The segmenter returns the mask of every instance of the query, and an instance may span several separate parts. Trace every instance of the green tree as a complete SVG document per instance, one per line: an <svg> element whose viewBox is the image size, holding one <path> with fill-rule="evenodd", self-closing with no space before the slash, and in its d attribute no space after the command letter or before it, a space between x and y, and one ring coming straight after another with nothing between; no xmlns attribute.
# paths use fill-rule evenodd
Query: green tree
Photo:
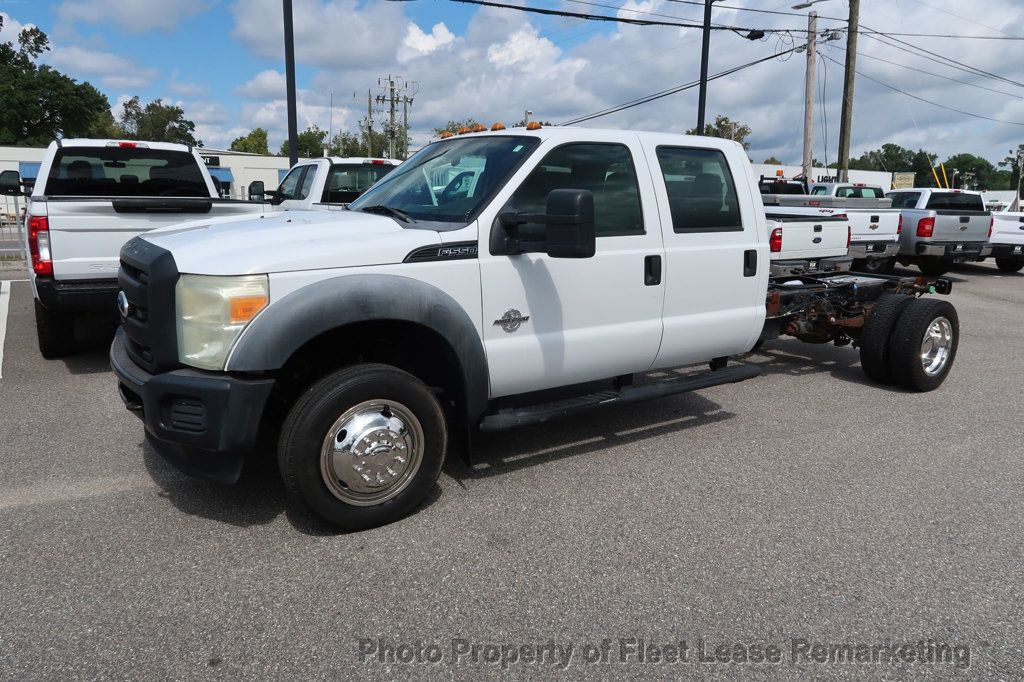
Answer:
<svg viewBox="0 0 1024 682"><path fill-rule="evenodd" d="M763 161L762 163L766 165L783 165L782 162L775 157L771 156Z"/></svg>
<svg viewBox="0 0 1024 682"><path fill-rule="evenodd" d="M998 167L1008 169L1009 177L1004 176L1004 182L1008 189L1016 190L1020 183L1021 165L1021 159L1024 158L1024 144L1020 144L1016 150L1010 150L1008 155L1002 160L998 162Z"/></svg>
<svg viewBox="0 0 1024 682"><path fill-rule="evenodd" d="M957 188L981 190L990 190L999 188L1001 178L997 174L996 167L984 158L968 153L960 153L952 156L944 162L950 185Z"/></svg>
<svg viewBox="0 0 1024 682"><path fill-rule="evenodd" d="M346 157L382 157L386 155L389 149L389 140L383 131L371 130L371 149L367 149L365 134L343 131L336 134L330 143L329 150L330 155Z"/></svg>
<svg viewBox="0 0 1024 682"><path fill-rule="evenodd" d="M269 155L268 140L268 134L267 130L261 127L257 127L245 135L237 138L232 141L229 148L230 150L254 154Z"/></svg>
<svg viewBox="0 0 1024 682"><path fill-rule="evenodd" d="M688 130L686 134L691 135L700 135L729 139L740 143L745 150L750 148L750 143L747 138L752 134L750 127L739 122L730 120L727 116L721 115L716 115L714 123L706 123L703 132L699 132L696 127Z"/></svg>
<svg viewBox="0 0 1024 682"><path fill-rule="evenodd" d="M327 131L321 130L318 126L314 125L303 131L298 133L297 146L297 155L302 158L313 158L323 156L324 150L324 145L327 135ZM287 139L282 143L280 150L280 156L289 156L289 143Z"/></svg>
<svg viewBox="0 0 1024 682"><path fill-rule="evenodd" d="M48 66L35 63L39 56L50 49L47 35L37 28L26 28L19 33L17 46L10 42L0 43L0 138L0 144L45 145L57 137L78 137L90 135L98 119L110 116L108 99L88 82L80 83ZM0 16L0 29L3 25L3 16Z"/></svg>
<svg viewBox="0 0 1024 682"><path fill-rule="evenodd" d="M119 123L123 138L130 139L177 143L202 147L202 141L195 139L195 123L185 118L183 109L174 105L165 104L159 98L142 106L138 96L134 96L124 103Z"/></svg>

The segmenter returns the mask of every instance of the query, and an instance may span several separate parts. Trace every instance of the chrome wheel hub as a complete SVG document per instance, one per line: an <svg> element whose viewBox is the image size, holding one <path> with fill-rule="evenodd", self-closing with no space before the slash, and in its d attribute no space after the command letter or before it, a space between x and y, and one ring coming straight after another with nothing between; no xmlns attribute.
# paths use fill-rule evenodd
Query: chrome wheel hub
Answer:
<svg viewBox="0 0 1024 682"><path fill-rule="evenodd" d="M320 461L323 480L333 495L347 504L362 506L379 504L393 497L406 488L416 474L422 461L424 439L421 424L409 409L397 402L386 400L369 400L350 408L331 426L323 442Z"/></svg>
<svg viewBox="0 0 1024 682"><path fill-rule="evenodd" d="M929 326L922 341L920 357L923 369L927 375L933 376L941 372L948 362L953 345L953 334L951 321L944 317L937 317Z"/></svg>

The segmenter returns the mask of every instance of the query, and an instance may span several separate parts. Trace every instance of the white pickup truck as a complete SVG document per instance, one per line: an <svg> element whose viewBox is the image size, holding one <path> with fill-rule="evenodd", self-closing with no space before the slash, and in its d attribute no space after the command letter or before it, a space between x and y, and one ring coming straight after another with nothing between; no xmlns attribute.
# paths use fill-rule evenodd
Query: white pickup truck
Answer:
<svg viewBox="0 0 1024 682"><path fill-rule="evenodd" d="M729 357L748 352L759 340L785 334L813 343L859 344L863 369L873 379L921 392L939 387L954 363L959 335L958 315L950 302L919 296L950 291L950 281L844 274L769 277L770 231L753 171L739 143L710 137L569 128L519 129L454 136L428 145L342 211L277 213L260 219L164 229L131 240L121 251L119 306L123 322L110 351L121 399L143 420L147 439L157 452L188 473L226 482L236 481L248 452L274 444L286 488L294 498L336 526L353 531L393 521L413 511L435 483L452 440L459 439L469 457L472 433L561 418L583 410L664 396L755 377L756 364L728 364ZM711 369L634 385L635 373L707 362ZM569 389L596 380L609 383L595 393Z"/></svg>
<svg viewBox="0 0 1024 682"><path fill-rule="evenodd" d="M248 191L250 200L262 201L266 196L278 210L328 210L341 207L351 202L399 165L400 161L390 159L355 157L325 157L302 161L291 168L275 191L266 191L262 182L258 181L250 184Z"/></svg>
<svg viewBox="0 0 1024 682"><path fill-rule="evenodd" d="M995 260L998 269L1004 272L1018 272L1024 269L1024 212L1007 212L992 212L993 226L989 240L990 254Z"/></svg>
<svg viewBox="0 0 1024 682"><path fill-rule="evenodd" d="M902 229L901 210L892 207L892 201L886 198L882 187L860 183L816 183L811 186L809 194L803 195L779 194L762 196L770 212L786 207L806 207L815 210L820 216L845 215L851 228L849 255L852 259L852 269L862 272L875 273L892 273L900 246L900 236Z"/></svg>
<svg viewBox="0 0 1024 682"><path fill-rule="evenodd" d="M39 349L45 358L59 357L75 350L74 324L77 318L98 313L116 314L118 255L122 244L141 233L201 216L206 219L239 214L254 215L267 210L264 204L218 198L215 186L197 149L168 143L86 139L69 139L52 142L44 155L26 214L26 251L30 257L30 267Z"/></svg>

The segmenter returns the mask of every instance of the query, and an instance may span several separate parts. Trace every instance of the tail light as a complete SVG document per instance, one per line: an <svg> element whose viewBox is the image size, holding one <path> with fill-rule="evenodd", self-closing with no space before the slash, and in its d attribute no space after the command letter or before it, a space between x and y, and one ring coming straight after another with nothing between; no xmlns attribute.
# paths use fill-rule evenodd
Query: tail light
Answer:
<svg viewBox="0 0 1024 682"><path fill-rule="evenodd" d="M31 216L28 222L28 241L33 270L38 275L53 275L53 269L48 222L48 218L44 216Z"/></svg>
<svg viewBox="0 0 1024 682"><path fill-rule="evenodd" d="M771 233L769 241L770 252L775 253L781 252L782 248L783 233L782 228L774 228Z"/></svg>
<svg viewBox="0 0 1024 682"><path fill-rule="evenodd" d="M897 232L897 235L899 236L902 234L903 220L902 212L899 217Z"/></svg>
<svg viewBox="0 0 1024 682"><path fill-rule="evenodd" d="M852 243L852 229L850 225L848 225L848 231L847 248L849 249Z"/></svg>
<svg viewBox="0 0 1024 682"><path fill-rule="evenodd" d="M990 239L992 236L993 231L994 227L994 216L990 216L990 223L988 231L988 238Z"/></svg>
<svg viewBox="0 0 1024 682"><path fill-rule="evenodd" d="M917 237L930 238L933 236L935 221L935 217L927 217L919 220L916 231Z"/></svg>

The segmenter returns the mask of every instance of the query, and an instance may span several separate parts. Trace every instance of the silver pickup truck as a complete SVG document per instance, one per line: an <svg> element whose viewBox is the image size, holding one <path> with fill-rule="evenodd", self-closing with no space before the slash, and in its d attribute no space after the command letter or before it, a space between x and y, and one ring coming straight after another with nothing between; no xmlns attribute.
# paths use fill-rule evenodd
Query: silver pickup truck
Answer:
<svg viewBox="0 0 1024 682"><path fill-rule="evenodd" d="M891 191L887 195L893 202L893 207L902 209L902 223L901 244L898 259L903 265L916 264L925 275L936 276L946 273L952 264L980 260L992 253L988 242L993 223L992 214L985 209L981 193L961 190L916 188Z"/></svg>

